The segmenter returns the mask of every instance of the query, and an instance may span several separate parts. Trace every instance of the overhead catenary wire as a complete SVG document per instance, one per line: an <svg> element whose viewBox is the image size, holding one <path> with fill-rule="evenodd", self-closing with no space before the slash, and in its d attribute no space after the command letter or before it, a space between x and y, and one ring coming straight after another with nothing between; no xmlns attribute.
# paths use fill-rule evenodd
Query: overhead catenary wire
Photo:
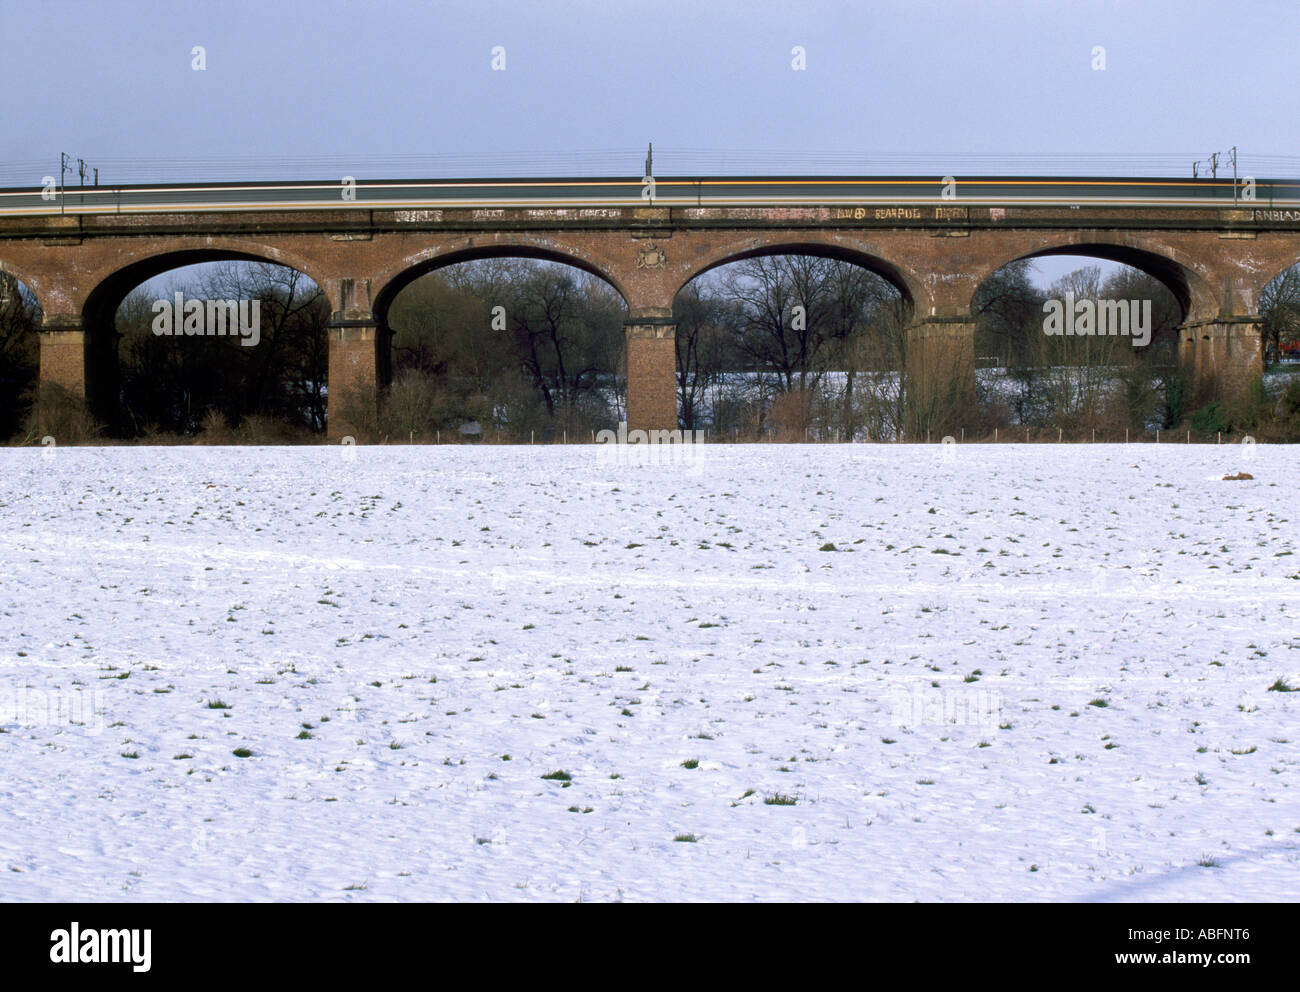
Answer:
<svg viewBox="0 0 1300 992"><path fill-rule="evenodd" d="M202 181L275 181L352 176L358 179L614 176L639 176L646 149L641 146L611 149L523 150L482 153L375 153L321 156L289 155L162 157L116 157L96 155L101 184ZM1004 153L900 154L862 153L844 150L722 149L659 145L655 150L657 175L723 175L752 176L799 175L946 175L1190 177L1191 164L1205 153ZM45 176L58 173L58 152L50 157L0 162L0 187L41 186ZM1281 178L1300 176L1300 156L1239 153L1239 171L1242 176Z"/></svg>

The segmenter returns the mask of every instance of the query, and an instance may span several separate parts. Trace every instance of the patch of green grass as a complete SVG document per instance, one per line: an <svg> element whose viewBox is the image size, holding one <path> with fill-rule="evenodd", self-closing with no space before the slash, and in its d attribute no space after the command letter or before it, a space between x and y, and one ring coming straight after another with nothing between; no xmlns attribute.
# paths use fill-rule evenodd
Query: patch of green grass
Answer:
<svg viewBox="0 0 1300 992"><path fill-rule="evenodd" d="M218 698L206 702L206 708L213 710L223 710L232 708L230 705Z"/></svg>
<svg viewBox="0 0 1300 992"><path fill-rule="evenodd" d="M550 780L555 781L568 782L572 780L572 776L564 770L559 770L540 776L544 780Z"/></svg>
<svg viewBox="0 0 1300 992"><path fill-rule="evenodd" d="M792 806L797 804L797 798L792 796L786 795L778 792L764 797L763 801L765 805Z"/></svg>
<svg viewBox="0 0 1300 992"><path fill-rule="evenodd" d="M1088 705L1100 708L1105 708L1109 706L1108 701L1102 698L1096 698L1089 701Z"/></svg>
<svg viewBox="0 0 1300 992"><path fill-rule="evenodd" d="M254 754L249 748L241 747L236 749L232 752L234 756L241 758L247 758L252 756Z"/></svg>
<svg viewBox="0 0 1300 992"><path fill-rule="evenodd" d="M698 759L689 759L680 763L683 768L692 770L698 768L699 764Z"/></svg>
<svg viewBox="0 0 1300 992"><path fill-rule="evenodd" d="M676 842L694 843L698 842L698 837L692 833L683 833L675 835L674 840Z"/></svg>
<svg viewBox="0 0 1300 992"><path fill-rule="evenodd" d="M1299 689L1288 684L1283 678L1279 677L1273 684L1269 686L1267 691L1288 692L1300 691Z"/></svg>

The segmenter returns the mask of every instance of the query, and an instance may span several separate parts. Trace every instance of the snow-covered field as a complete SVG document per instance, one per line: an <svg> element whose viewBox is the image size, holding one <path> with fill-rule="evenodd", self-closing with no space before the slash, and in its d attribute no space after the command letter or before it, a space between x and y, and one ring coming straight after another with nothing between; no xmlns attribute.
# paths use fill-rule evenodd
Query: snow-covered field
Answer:
<svg viewBox="0 0 1300 992"><path fill-rule="evenodd" d="M1279 688L1300 685L1300 448L1166 445L705 446L702 464L607 464L596 447L119 448L0 452L0 900L729 899L1115 900L1296 899L1300 894L1300 695ZM1254 481L1221 481L1243 467Z"/></svg>

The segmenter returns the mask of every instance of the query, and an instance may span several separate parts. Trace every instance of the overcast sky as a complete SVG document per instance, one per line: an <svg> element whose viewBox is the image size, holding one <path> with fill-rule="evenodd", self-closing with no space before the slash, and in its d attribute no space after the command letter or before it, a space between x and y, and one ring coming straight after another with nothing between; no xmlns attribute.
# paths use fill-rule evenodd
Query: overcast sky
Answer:
<svg viewBox="0 0 1300 992"><path fill-rule="evenodd" d="M918 173L1031 172L1190 173L1190 159L1238 145L1245 174L1280 175L1300 164L1300 130L1296 125L1300 2L1150 2L796 2L481 0L254 0L2 0L0 73L7 95L0 134L0 182L35 184L64 150L100 167L102 180L469 174L638 174L648 139L656 144L656 172L854 171L857 163ZM505 48L505 71L492 70L494 45ZM806 70L792 69L796 44L805 48ZM193 47L203 45L206 69L195 71ZM1105 69L1094 69L1096 45L1104 48Z"/></svg>
<svg viewBox="0 0 1300 992"><path fill-rule="evenodd" d="M99 167L101 181L525 175L640 175L646 141L655 141L655 173L897 172L908 174L1190 174L1191 161L1237 145L1242 176L1300 176L1300 129L1298 125L1300 5L1296 0L1127 2L995 0L945 3L662 0L318 0L0 0L0 76L7 94L0 132L0 185L33 185L57 169L61 151ZM1072 258L1040 262L1044 281L1080 263ZM797 45L806 69L795 70Z"/></svg>

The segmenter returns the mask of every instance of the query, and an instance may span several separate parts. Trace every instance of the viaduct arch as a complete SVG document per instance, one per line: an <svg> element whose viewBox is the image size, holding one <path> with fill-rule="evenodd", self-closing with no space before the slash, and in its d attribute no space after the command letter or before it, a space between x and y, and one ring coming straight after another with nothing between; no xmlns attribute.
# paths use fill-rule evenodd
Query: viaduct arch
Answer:
<svg viewBox="0 0 1300 992"><path fill-rule="evenodd" d="M1081 254L1123 262L1150 273L1170 287L1184 310L1178 351L1202 398L1238 396L1263 369L1258 294L1273 277L1300 259L1300 212L1230 207L872 206L756 206L684 207L366 209L0 216L0 267L25 282L42 305L40 380L95 402L104 327L124 294L144 279L185 263L246 258L291 266L317 282L330 302L329 357L330 437L350 434L343 400L350 394L378 403L386 372L382 351L388 308L401 288L425 272L458 262L496 256L532 257L570 263L603 279L620 292L629 307L625 322L629 429L673 429L677 426L673 300L678 290L696 276L725 263L759 255L790 253L821 255L856 262L890 280L911 305L908 358L919 425L944 397L974 395L974 325L970 303L980 283L1008 261L1053 254Z"/></svg>

